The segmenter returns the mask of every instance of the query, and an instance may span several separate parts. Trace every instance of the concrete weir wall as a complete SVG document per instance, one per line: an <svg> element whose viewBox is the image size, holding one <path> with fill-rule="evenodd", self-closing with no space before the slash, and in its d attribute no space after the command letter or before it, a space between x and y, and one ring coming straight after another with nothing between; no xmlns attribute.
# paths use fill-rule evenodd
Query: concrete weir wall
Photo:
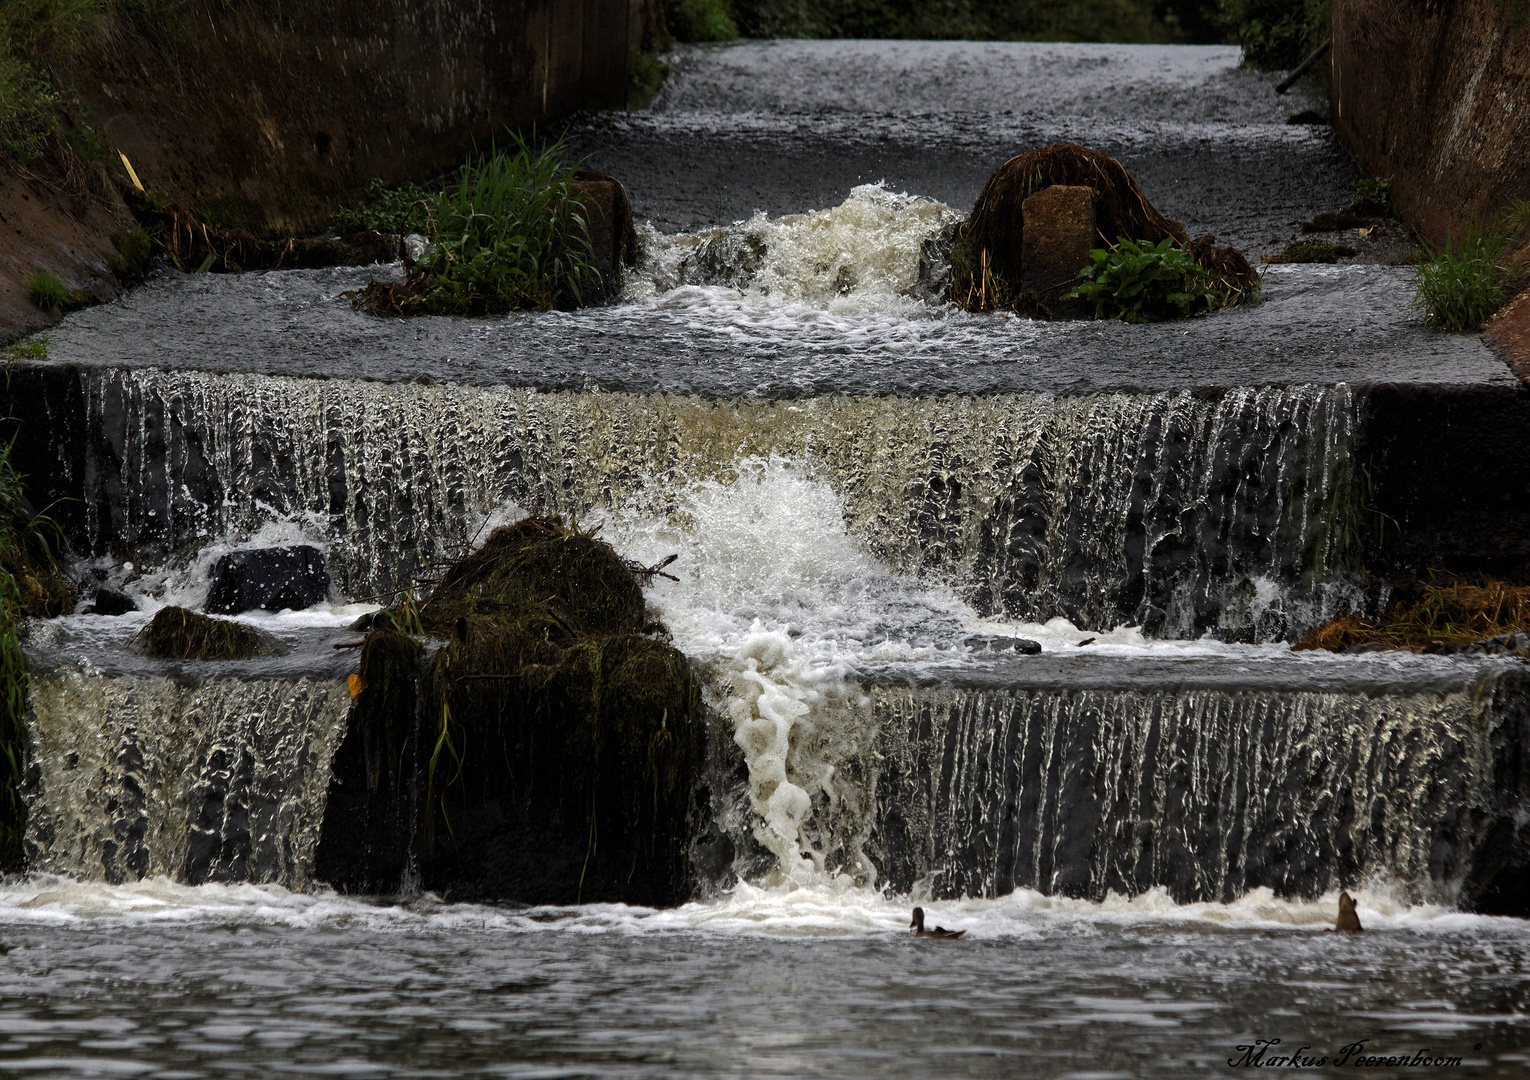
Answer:
<svg viewBox="0 0 1530 1080"><path fill-rule="evenodd" d="M1332 105L1334 122L1372 176L1392 176L1395 209L1437 244L1471 217L1483 223L1505 211L1514 199L1530 197L1530 22L1524 5L1496 0L1332 0Z"/></svg>
<svg viewBox="0 0 1530 1080"><path fill-rule="evenodd" d="M253 0L187 0L160 40L117 40L81 61L78 84L94 114L93 125L110 148L125 151L148 186L163 196L256 229L296 229L320 224L332 207L376 177L401 181L449 165L473 147L544 115L584 105L618 106L625 98L628 55L641 15L641 0L384 0L368 4L323 0L278 4Z"/></svg>
<svg viewBox="0 0 1530 1080"><path fill-rule="evenodd" d="M115 152L124 152L149 190L220 225L273 234L299 233L320 227L335 208L358 195L374 177L397 183L448 168L472 150L516 128L580 106L611 107L625 102L629 53L641 36L646 0L381 0L363 5L341 0L184 0L161 25L116 24L56 73L79 96L84 118L106 149L106 170L117 183L125 182ZM106 298L116 289L108 267L112 235L130 231L133 222L104 176L89 196L64 192L0 164L0 220L7 240L0 252L0 342L43 325L45 316L28 301L23 282L37 268L55 272L69 288Z"/></svg>

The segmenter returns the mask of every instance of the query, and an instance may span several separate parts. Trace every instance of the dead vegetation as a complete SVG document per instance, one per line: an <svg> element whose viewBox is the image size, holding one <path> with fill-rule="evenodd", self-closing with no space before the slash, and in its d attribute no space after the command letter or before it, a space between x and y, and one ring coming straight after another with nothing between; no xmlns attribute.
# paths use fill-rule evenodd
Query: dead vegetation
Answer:
<svg viewBox="0 0 1530 1080"><path fill-rule="evenodd" d="M1372 643L1386 648L1422 652L1433 646L1475 643L1512 632L1530 630L1530 586L1515 586L1496 579L1471 580L1437 578L1400 591L1381 618L1373 621L1354 615L1341 616L1310 632L1293 646L1294 650L1342 651Z"/></svg>
<svg viewBox="0 0 1530 1080"><path fill-rule="evenodd" d="M1098 151L1073 144L1059 143L1038 147L1010 159L992 175L976 201L967 221L959 228L951 256L950 301L970 311L1016 310L1028 314L1049 315L1021 287L1024 231L1022 207L1026 199L1050 185L1084 186L1094 190L1096 234L1101 248L1114 248L1120 238L1152 244L1168 239L1188 250L1210 278L1212 286L1234 304L1256 292L1259 277L1237 250L1216 247L1210 235L1192 242L1182 224L1164 216L1149 202L1120 162Z"/></svg>

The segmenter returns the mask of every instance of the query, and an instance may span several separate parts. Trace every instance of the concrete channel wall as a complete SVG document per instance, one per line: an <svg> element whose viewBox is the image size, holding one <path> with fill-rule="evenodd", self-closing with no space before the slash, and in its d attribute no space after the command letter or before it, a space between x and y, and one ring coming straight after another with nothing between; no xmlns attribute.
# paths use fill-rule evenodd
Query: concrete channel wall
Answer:
<svg viewBox="0 0 1530 1080"><path fill-rule="evenodd" d="M1373 176L1392 176L1396 210L1437 244L1471 217L1483 223L1504 212L1516 198L1530 198L1530 32L1530 13L1524 4L1490 0L1333 0L1332 108L1335 125Z"/></svg>
<svg viewBox="0 0 1530 1080"><path fill-rule="evenodd" d="M1440 245L1472 224L1489 229L1519 200L1530 199L1530 6L1522 0L1332 0L1332 115L1336 127L1371 175L1393 177L1393 207L1431 242ZM1530 228L1525 225L1507 243L1502 257L1521 293L1487 327L1489 338L1526 384L1530 383Z"/></svg>
<svg viewBox="0 0 1530 1080"><path fill-rule="evenodd" d="M0 253L0 341L42 325L44 316L29 303L22 282L37 268L51 270L69 287L105 298L115 289L108 267L111 236L134 227L112 186L126 180L116 152L125 153L149 190L218 224L263 233L299 233L321 226L333 209L358 195L373 177L396 183L447 168L471 150L537 119L584 106L611 107L625 102L630 51L640 41L647 0L325 0L184 0L163 25L119 24L56 74L78 94L83 117L102 142L108 172L72 194L0 167L0 197L7 241Z"/></svg>

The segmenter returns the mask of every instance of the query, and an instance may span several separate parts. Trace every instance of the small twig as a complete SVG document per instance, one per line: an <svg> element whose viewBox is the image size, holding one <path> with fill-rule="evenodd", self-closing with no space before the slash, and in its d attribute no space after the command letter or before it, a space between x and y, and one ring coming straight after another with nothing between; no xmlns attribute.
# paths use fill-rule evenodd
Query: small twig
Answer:
<svg viewBox="0 0 1530 1080"><path fill-rule="evenodd" d="M333 649L340 650L359 648L365 646L365 641L359 641L348 643L337 643L332 646Z"/></svg>

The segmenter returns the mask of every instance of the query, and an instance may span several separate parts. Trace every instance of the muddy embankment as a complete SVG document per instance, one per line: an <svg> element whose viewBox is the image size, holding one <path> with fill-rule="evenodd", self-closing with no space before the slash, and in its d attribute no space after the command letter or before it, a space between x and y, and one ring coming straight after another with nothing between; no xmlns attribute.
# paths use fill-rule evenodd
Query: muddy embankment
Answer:
<svg viewBox="0 0 1530 1080"><path fill-rule="evenodd" d="M116 153L125 153L149 191L218 225L265 235L293 235L320 228L333 209L356 197L373 177L396 183L443 169L505 131L579 106L616 106L626 99L629 54L642 37L646 0L532 0L516 4L458 0L390 0L364 5L325 0L278 5L252 0L184 0L166 24L147 32L124 24L75 56L53 78L72 89L101 144L104 162L81 165L89 174L66 184L0 165L0 342L38 328L48 320L27 296L25 281L38 268L53 272L69 289L105 299L119 288L109 262L117 254L111 239L136 227L116 188L127 180Z"/></svg>
<svg viewBox="0 0 1530 1080"><path fill-rule="evenodd" d="M1431 242L1440 245L1472 223L1484 226L1497 220L1519 199L1530 199L1530 26L1530 7L1502 0L1332 0L1332 113L1335 125L1371 175L1393 177L1393 208ZM1489 326L1488 331L1524 380L1530 381L1530 289L1524 290ZM1530 281L1530 227L1525 227L1505 245L1504 260L1522 288Z"/></svg>

